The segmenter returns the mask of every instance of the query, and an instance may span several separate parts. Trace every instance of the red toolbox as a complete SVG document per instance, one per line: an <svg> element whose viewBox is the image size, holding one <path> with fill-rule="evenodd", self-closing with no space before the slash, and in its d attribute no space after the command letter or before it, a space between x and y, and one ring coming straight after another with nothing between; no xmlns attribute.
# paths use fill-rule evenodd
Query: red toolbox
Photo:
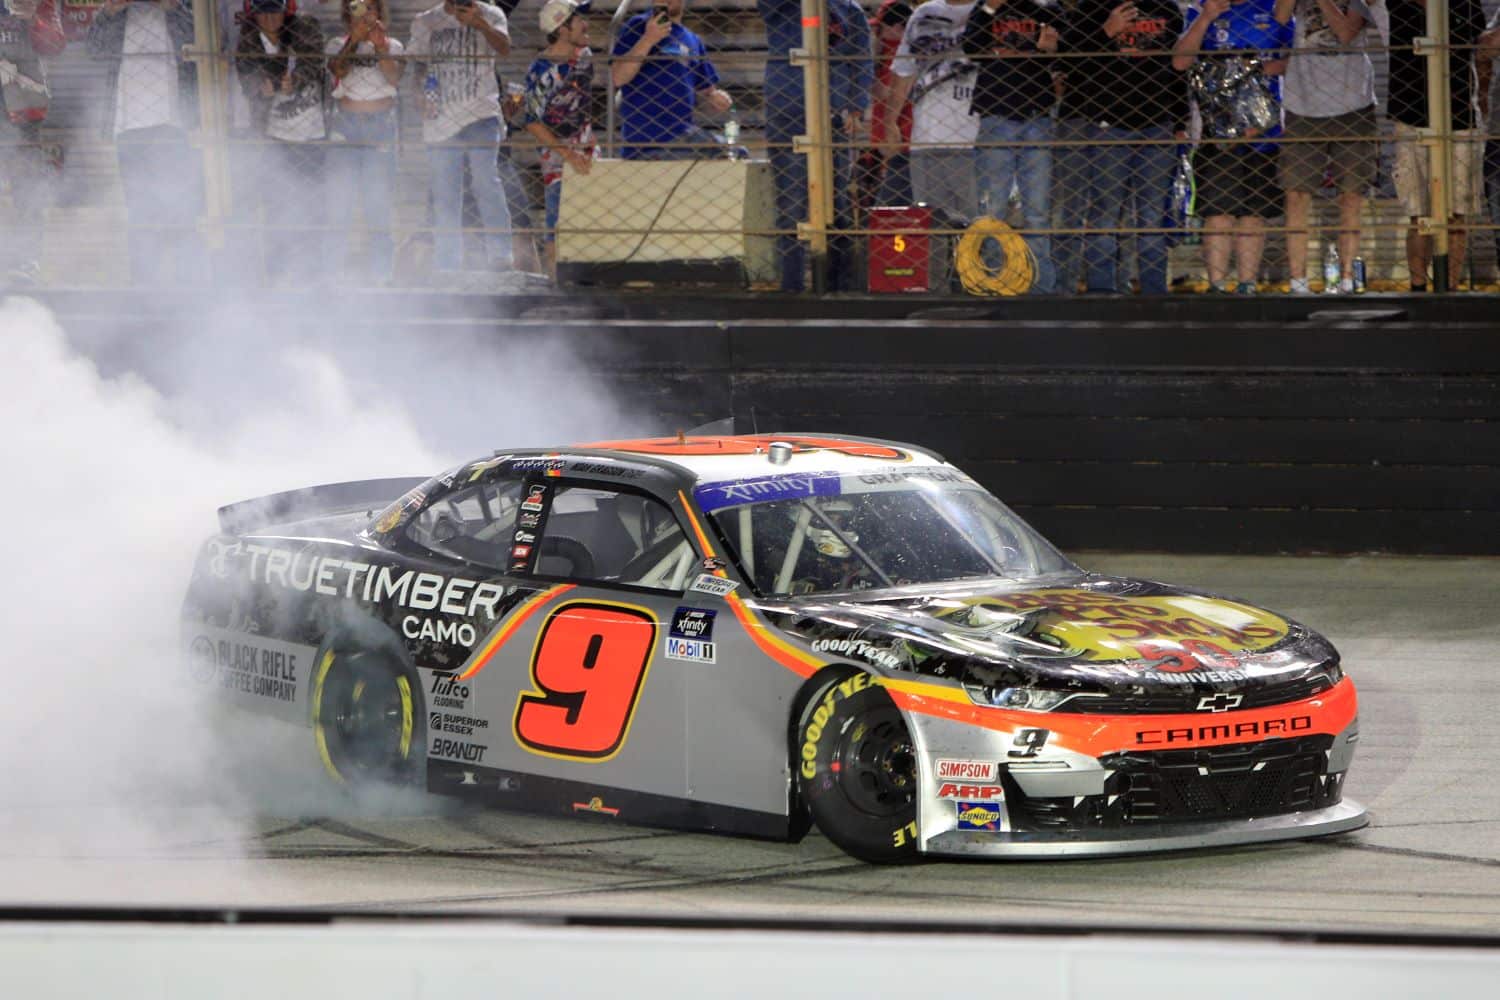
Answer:
<svg viewBox="0 0 1500 1000"><path fill-rule="evenodd" d="M934 237L927 234L935 225L932 210L924 205L890 207L876 207L869 210L868 289L871 293L930 292L945 289L948 269L947 258L948 237Z"/></svg>

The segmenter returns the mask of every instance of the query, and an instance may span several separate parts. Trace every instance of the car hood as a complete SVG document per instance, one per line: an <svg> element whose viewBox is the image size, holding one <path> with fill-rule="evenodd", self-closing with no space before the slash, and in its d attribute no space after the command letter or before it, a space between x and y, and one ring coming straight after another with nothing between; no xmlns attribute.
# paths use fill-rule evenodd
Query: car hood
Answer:
<svg viewBox="0 0 1500 1000"><path fill-rule="evenodd" d="M1178 689L1190 684L1216 690L1289 682L1316 672L1337 671L1337 653L1324 638L1283 616L1239 600L1146 580L1085 574L1020 585L1006 581L990 581L756 603L782 628L830 658L867 663L885 672L946 677L988 687L1064 685L1082 691Z"/></svg>

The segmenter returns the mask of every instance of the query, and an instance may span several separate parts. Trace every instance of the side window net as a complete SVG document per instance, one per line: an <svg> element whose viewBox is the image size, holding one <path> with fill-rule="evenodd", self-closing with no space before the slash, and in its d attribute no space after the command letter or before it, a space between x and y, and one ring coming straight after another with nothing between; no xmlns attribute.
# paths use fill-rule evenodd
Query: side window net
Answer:
<svg viewBox="0 0 1500 1000"><path fill-rule="evenodd" d="M564 486L555 494L544 529L535 570L537 575L589 580L671 590L682 590L693 562L691 546L669 508L651 497L590 487Z"/></svg>

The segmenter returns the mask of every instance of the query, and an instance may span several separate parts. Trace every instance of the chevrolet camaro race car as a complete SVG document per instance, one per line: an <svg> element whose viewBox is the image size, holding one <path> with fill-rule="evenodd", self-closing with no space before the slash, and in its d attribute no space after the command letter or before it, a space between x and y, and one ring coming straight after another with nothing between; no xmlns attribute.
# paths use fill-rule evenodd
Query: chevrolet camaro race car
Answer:
<svg viewBox="0 0 1500 1000"><path fill-rule="evenodd" d="M931 451L888 441L792 435L667 438L497 453L427 479L344 483L249 500L219 509L222 532L202 545L183 610L187 675L222 699L307 727L326 772L351 787L402 782L503 807L783 839L799 839L812 823L852 856L887 863L920 856L1097 855L1234 844L1336 833L1365 825L1365 811L1341 796L1358 735L1356 694L1331 643L1302 625L1250 604L1154 582L1094 575L1074 565L975 481Z"/></svg>

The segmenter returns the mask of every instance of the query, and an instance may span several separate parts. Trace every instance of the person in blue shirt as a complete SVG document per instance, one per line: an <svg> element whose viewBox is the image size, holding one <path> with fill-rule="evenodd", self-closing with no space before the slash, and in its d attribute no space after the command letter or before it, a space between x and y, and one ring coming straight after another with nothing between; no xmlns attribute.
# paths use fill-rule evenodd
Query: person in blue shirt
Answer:
<svg viewBox="0 0 1500 1000"><path fill-rule="evenodd" d="M806 156L792 150L793 137L807 133L803 68L789 63L789 52L802 47L801 0L758 0L758 9L767 31L768 52L764 91L768 150L776 190L778 253L782 266L781 289L798 293L805 288L806 252L794 234L797 224L808 219L808 177ZM862 143L869 112L874 71L870 22L855 0L827 0L830 107L832 114L835 230L854 229L852 193L854 146ZM854 239L847 235L834 235L829 242L829 286L831 290L855 290Z"/></svg>
<svg viewBox="0 0 1500 1000"><path fill-rule="evenodd" d="M620 95L620 112L626 159L694 159L721 155L715 138L693 122L694 109L700 104L713 113L727 113L733 105L730 96L717 86L719 77L700 38L681 23L687 0L658 0L651 10L628 19L613 46L612 83Z"/></svg>
<svg viewBox="0 0 1500 1000"><path fill-rule="evenodd" d="M1275 143L1264 141L1280 136L1281 80L1293 42L1293 27L1276 22L1273 0L1206 0L1187 11L1187 27L1173 48L1173 68L1184 73L1205 59L1218 62L1199 67L1196 76L1210 81L1210 86L1193 88L1204 122L1204 142L1196 153L1197 210L1205 220L1204 250L1211 290L1226 290L1232 249L1235 261L1238 294L1255 294L1265 242L1265 220L1281 215ZM1260 68L1251 72L1242 50L1256 50ZM1241 85L1226 82L1244 75Z"/></svg>

